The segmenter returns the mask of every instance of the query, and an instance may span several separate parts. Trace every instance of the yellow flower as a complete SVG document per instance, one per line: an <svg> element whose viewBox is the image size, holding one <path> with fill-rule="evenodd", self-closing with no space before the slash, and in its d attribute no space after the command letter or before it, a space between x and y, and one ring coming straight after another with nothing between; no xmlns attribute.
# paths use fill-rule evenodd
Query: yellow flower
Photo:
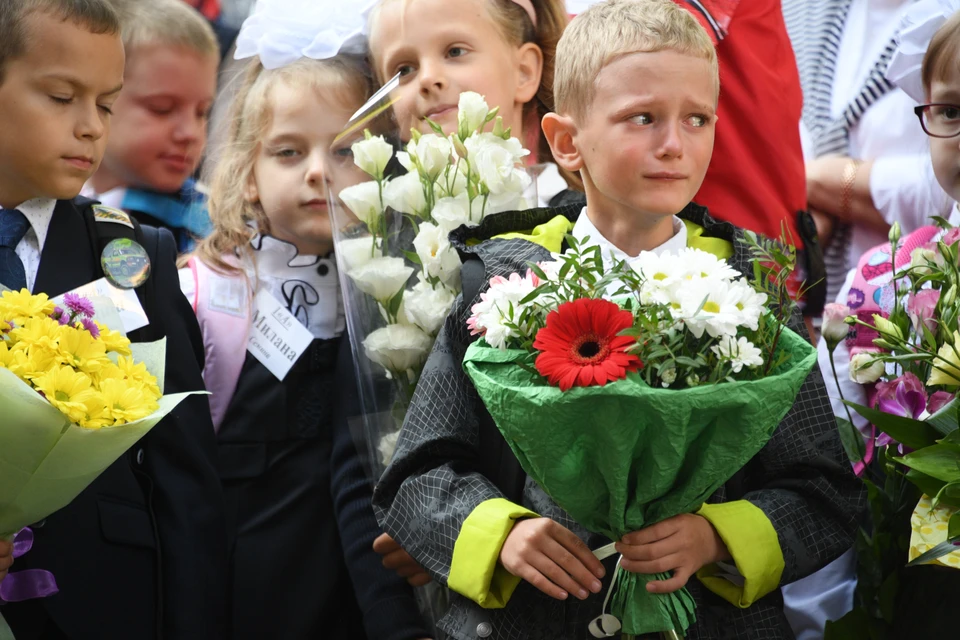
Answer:
<svg viewBox="0 0 960 640"><path fill-rule="evenodd" d="M62 364L58 353L48 349L38 348L34 349L14 348L11 352L11 358L7 368L20 377L28 382L51 371Z"/></svg>
<svg viewBox="0 0 960 640"><path fill-rule="evenodd" d="M99 388L102 384L102 382L109 379L124 380L126 376L123 371L115 364L111 361L109 361L103 365L100 370L95 373L91 376L95 386Z"/></svg>
<svg viewBox="0 0 960 640"><path fill-rule="evenodd" d="M86 407L86 415L79 421L78 426L88 429L98 429L114 425L114 420L106 407L106 402L102 394L95 392L83 400Z"/></svg>
<svg viewBox="0 0 960 640"><path fill-rule="evenodd" d="M67 326L61 327L59 342L59 351L63 358L65 364L89 374L95 373L110 360L106 357L106 349L104 343L96 339L87 331Z"/></svg>
<svg viewBox="0 0 960 640"><path fill-rule="evenodd" d="M155 398L159 398L161 394L156 377L149 373L144 362L137 363L132 358L128 358L121 356L118 360L118 366L127 380L135 381L145 388L145 390Z"/></svg>
<svg viewBox="0 0 960 640"><path fill-rule="evenodd" d="M47 317L28 318L23 324L18 326L10 332L10 339L15 346L29 351L35 348L57 350L62 328L58 322Z"/></svg>
<svg viewBox="0 0 960 640"><path fill-rule="evenodd" d="M123 334L117 331L110 330L108 327L97 322L96 324L100 331L100 335L99 339L104 345L107 352L113 352L127 356L131 356L130 341Z"/></svg>
<svg viewBox="0 0 960 640"><path fill-rule="evenodd" d="M148 396L140 386L132 382L111 379L103 381L101 386L107 413L115 420L117 425L139 420L149 415L158 409L158 404Z"/></svg>
<svg viewBox="0 0 960 640"><path fill-rule="evenodd" d="M49 402L66 416L73 423L78 423L86 417L89 411L86 403L96 393L91 387L91 380L85 373L78 372L67 366L61 366L35 379L33 383L36 388L41 391Z"/></svg>
<svg viewBox="0 0 960 640"><path fill-rule="evenodd" d="M927 382L928 385L934 385L955 386L960 385L960 357L957 352L960 351L960 332L954 331L953 341L957 343L955 346L947 342L938 350L938 357L933 360L934 367Z"/></svg>
<svg viewBox="0 0 960 640"><path fill-rule="evenodd" d="M53 312L55 305L44 293L33 295L25 288L18 292L6 291L0 295L0 315L5 319L22 320L29 317L48 316Z"/></svg>

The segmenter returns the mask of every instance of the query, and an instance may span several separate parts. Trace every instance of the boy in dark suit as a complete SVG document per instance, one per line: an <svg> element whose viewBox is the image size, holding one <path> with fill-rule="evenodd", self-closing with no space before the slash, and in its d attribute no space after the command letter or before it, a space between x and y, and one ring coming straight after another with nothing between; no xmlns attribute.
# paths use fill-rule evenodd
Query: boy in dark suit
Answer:
<svg viewBox="0 0 960 640"><path fill-rule="evenodd" d="M117 17L106 0L2 0L0 8L0 200L0 282L12 289L26 287L53 297L103 277L100 257L107 238L127 235L143 247L153 266L149 277L136 291L150 324L130 335L132 341L168 339L165 385L166 393L201 389L202 344L194 315L179 289L173 238L168 231L139 226L122 212L105 209L76 196L101 162L110 125L110 111L123 83L124 55ZM187 400L65 508L32 527L36 538L31 552L17 559L13 570L41 569L53 572L60 592L45 598L2 604L0 611L19 640L68 640L213 639L222 637L226 539L221 492L214 464L215 444L206 397L197 395Z"/></svg>

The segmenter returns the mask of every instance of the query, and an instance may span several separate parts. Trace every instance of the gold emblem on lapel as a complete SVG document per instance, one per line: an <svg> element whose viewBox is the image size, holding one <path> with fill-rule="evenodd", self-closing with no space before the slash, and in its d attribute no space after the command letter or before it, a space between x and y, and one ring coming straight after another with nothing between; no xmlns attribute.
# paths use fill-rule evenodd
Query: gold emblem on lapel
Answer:
<svg viewBox="0 0 960 640"><path fill-rule="evenodd" d="M130 228L134 228L131 220L128 214L120 210L99 204L92 206L95 221L100 222L107 222L121 224Z"/></svg>

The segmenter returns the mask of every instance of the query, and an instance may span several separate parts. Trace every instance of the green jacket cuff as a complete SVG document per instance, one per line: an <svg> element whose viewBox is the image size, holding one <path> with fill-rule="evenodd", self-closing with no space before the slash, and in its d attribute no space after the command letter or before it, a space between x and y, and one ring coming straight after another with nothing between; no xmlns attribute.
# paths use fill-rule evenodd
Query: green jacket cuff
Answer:
<svg viewBox="0 0 960 640"><path fill-rule="evenodd" d="M521 579L512 575L499 563L500 551L516 520L520 518L534 518L539 516L531 511L502 498L483 501L467 517L455 542L451 567L448 579L448 587L485 608L504 608Z"/></svg>

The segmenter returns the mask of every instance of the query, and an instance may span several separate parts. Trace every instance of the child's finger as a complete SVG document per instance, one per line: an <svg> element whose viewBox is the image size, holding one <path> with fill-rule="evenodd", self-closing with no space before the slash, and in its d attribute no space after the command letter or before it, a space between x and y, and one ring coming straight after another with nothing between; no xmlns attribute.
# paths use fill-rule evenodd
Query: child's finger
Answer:
<svg viewBox="0 0 960 640"><path fill-rule="evenodd" d="M516 575L547 595L558 600L566 600L568 597L568 592L555 584L551 581L538 570L528 563L524 563L520 568Z"/></svg>
<svg viewBox="0 0 960 640"><path fill-rule="evenodd" d="M530 560L533 567L554 584L566 593L582 600L586 599L590 593L584 588L562 568L546 555L540 554Z"/></svg>
<svg viewBox="0 0 960 640"><path fill-rule="evenodd" d="M423 572L415 575L407 579L408 584L413 587L419 587L424 586L432 581L432 577L427 572Z"/></svg>
<svg viewBox="0 0 960 640"><path fill-rule="evenodd" d="M691 573L684 568L679 568L674 573L673 577L664 581L653 581L647 584L647 589L649 593L662 594L671 593L679 590L686 585Z"/></svg>
<svg viewBox="0 0 960 640"><path fill-rule="evenodd" d="M628 533L622 538L621 542L628 545L636 545L649 544L673 535L677 528L677 524L674 518L671 518L636 532Z"/></svg>
<svg viewBox="0 0 960 640"><path fill-rule="evenodd" d="M384 567L388 569L396 569L408 565L413 565L420 566L403 548L384 555L382 561Z"/></svg>
<svg viewBox="0 0 960 640"><path fill-rule="evenodd" d="M552 532L552 537L577 558L582 565L591 573L596 577L602 579L605 574L605 570L603 566L586 544L578 537L570 531L561 525L557 524Z"/></svg>
<svg viewBox="0 0 960 640"><path fill-rule="evenodd" d="M386 555L401 548L389 534L383 533L374 540L373 546L373 550L380 555Z"/></svg>
<svg viewBox="0 0 960 640"><path fill-rule="evenodd" d="M625 544L621 542L616 543L615 547L617 551L627 559L637 561L647 561L654 560L674 554L680 551L682 546L677 539L677 536L671 536L666 538L652 543L639 545Z"/></svg>
<svg viewBox="0 0 960 640"><path fill-rule="evenodd" d="M576 582L578 589L583 589L589 592L598 593L603 589L600 579L575 555L555 540L551 540L545 545L544 553L550 558L567 574Z"/></svg>
<svg viewBox="0 0 960 640"><path fill-rule="evenodd" d="M630 560L624 557L620 562L623 569L632 573L651 574L663 573L668 572L682 566L683 562L683 557L679 554L673 554L668 556L652 560L640 561Z"/></svg>

